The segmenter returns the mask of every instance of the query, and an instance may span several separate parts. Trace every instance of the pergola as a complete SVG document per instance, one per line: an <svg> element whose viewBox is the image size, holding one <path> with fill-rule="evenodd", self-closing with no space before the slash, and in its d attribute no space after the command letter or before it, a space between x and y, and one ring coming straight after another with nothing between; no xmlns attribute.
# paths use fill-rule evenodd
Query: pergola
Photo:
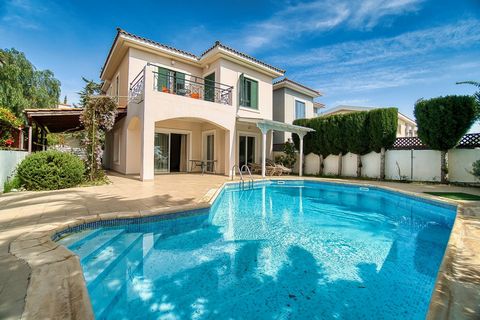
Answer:
<svg viewBox="0 0 480 320"><path fill-rule="evenodd" d="M309 132L315 131L314 129L306 127L270 120L265 119L247 118L239 117L238 120L240 122L254 124L259 128L262 133L262 177L265 178L266 174L266 148L267 134L269 130L288 132L290 132L298 135L300 141L299 160L299 176L303 176L303 139L305 135Z"/></svg>
<svg viewBox="0 0 480 320"><path fill-rule="evenodd" d="M36 151L45 147L46 143L46 135L49 133L53 133L72 132L82 130L83 126L80 121L80 116L83 112L83 108L75 108L59 107L61 108L43 109L26 109L24 112L27 118L29 124L28 149L29 152ZM126 108L118 108L118 112L116 121L126 116Z"/></svg>

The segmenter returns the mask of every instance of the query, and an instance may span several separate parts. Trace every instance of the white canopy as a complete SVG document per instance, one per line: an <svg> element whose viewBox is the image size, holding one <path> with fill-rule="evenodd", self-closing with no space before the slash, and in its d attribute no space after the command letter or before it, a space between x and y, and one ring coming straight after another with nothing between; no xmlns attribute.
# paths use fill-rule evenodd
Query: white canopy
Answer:
<svg viewBox="0 0 480 320"><path fill-rule="evenodd" d="M306 127L265 119L248 118L238 117L237 120L243 123L255 124L262 132L262 177L265 177L266 167L266 135L269 130L281 131L286 132L291 132L296 134L299 136L300 142L299 159L300 157L299 170L299 176L302 176L303 170L303 137L309 132L315 131L314 129Z"/></svg>

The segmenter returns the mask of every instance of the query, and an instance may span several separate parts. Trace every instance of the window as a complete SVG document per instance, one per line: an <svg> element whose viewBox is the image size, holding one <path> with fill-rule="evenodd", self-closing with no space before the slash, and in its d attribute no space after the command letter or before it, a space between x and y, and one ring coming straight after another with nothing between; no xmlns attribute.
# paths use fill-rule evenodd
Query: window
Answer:
<svg viewBox="0 0 480 320"><path fill-rule="evenodd" d="M185 95L185 73L175 71L160 67L158 67L157 80L157 91L164 92L172 90L174 93Z"/></svg>
<svg viewBox="0 0 480 320"><path fill-rule="evenodd" d="M240 106L258 109L258 82L254 80L247 78L243 74L240 76L239 87L239 102Z"/></svg>
<svg viewBox="0 0 480 320"><path fill-rule="evenodd" d="M295 100L295 119L304 119L305 117L305 103L297 100Z"/></svg>

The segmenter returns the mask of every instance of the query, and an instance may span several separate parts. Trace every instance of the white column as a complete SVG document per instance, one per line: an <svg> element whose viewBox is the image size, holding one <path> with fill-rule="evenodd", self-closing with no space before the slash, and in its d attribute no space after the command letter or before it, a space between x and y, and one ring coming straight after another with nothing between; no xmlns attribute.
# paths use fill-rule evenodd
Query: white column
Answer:
<svg viewBox="0 0 480 320"><path fill-rule="evenodd" d="M140 113L141 129L141 152L140 175L141 181L154 180L154 149L155 127L155 120L152 120L150 116L152 114L151 109L159 106L153 106L148 94L145 94L143 103L138 105L142 109ZM144 88L153 88L153 76L151 67L146 67L144 77Z"/></svg>
<svg viewBox="0 0 480 320"><path fill-rule="evenodd" d="M32 130L32 126L29 126L28 137L28 152L31 153L32 151L32 135L33 137Z"/></svg>
<svg viewBox="0 0 480 320"><path fill-rule="evenodd" d="M263 130L262 131L262 178L265 178L266 176L266 150L267 132Z"/></svg>
<svg viewBox="0 0 480 320"><path fill-rule="evenodd" d="M154 122L144 118L142 121L142 130L141 135L142 139L141 144L141 156L140 179L143 181L154 180L154 144L155 130L155 126Z"/></svg>
<svg viewBox="0 0 480 320"><path fill-rule="evenodd" d="M303 174L303 139L305 134L301 133L303 134L297 134L299 137L300 148L299 153L299 176L301 177Z"/></svg>
<svg viewBox="0 0 480 320"><path fill-rule="evenodd" d="M266 176L266 152L267 138L267 134L269 130L270 129L263 124L257 124L257 127L261 130L262 134L262 178L265 178Z"/></svg>

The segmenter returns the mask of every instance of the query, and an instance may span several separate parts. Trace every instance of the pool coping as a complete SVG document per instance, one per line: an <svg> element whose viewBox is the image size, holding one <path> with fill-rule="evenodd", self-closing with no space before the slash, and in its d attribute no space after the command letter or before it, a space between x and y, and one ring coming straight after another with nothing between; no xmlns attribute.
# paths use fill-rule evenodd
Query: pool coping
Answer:
<svg viewBox="0 0 480 320"><path fill-rule="evenodd" d="M181 212L210 208L226 186L240 183L236 181L224 182L220 187L211 189L196 203L192 204L148 210L107 213L77 218L37 228L18 237L10 243L9 252L27 263L31 270L30 274L22 319L38 318L95 319L78 256L63 246L53 241L52 237L58 233L84 224L110 220L152 217ZM442 203L457 206L457 213L447 246L437 277L429 308L427 319L472 319L480 313L480 277L480 263L480 239L471 235L471 228L480 228L480 207L449 199L439 198L431 195L357 181L341 181L333 179L271 177L267 179L256 179L254 183L273 181L308 181L342 185L358 186L390 191L436 203ZM474 261L469 257L475 257Z"/></svg>

